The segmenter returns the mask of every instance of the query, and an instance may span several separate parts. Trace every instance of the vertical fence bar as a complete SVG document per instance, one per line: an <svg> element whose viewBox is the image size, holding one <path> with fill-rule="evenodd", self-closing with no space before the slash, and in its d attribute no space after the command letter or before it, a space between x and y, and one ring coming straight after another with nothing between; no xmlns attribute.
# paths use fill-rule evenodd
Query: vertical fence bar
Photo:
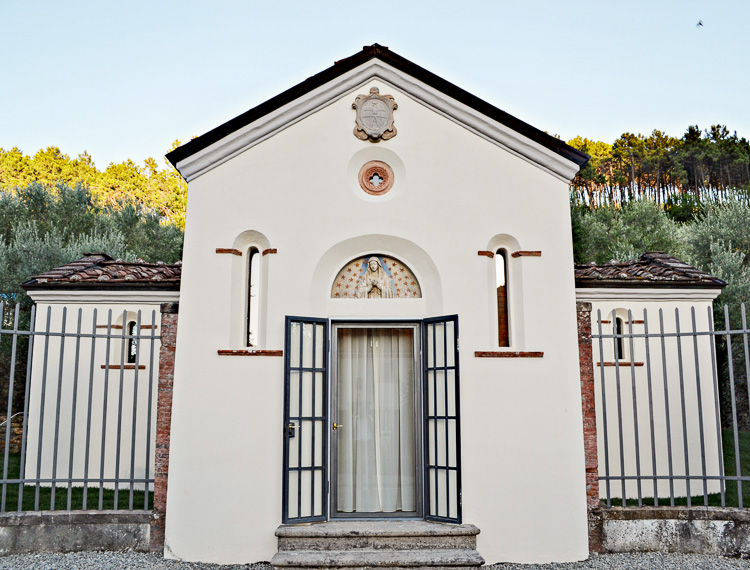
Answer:
<svg viewBox="0 0 750 570"><path fill-rule="evenodd" d="M750 402L750 349L748 341L748 329L746 315L746 308L743 302L741 306L742 332L744 348L744 353L746 380L746 385L748 389L748 398ZM733 364L730 360L730 366Z"/></svg>
<svg viewBox="0 0 750 570"><path fill-rule="evenodd" d="M723 443L721 424L719 384L717 370L715 341L717 337L713 323L713 310L710 305L707 309L707 320L709 327L709 342L710 346L715 408L716 424L718 448L718 454L719 478L721 502L722 507L726 507L725 484L725 476L723 454Z"/></svg>
<svg viewBox="0 0 750 570"><path fill-rule="evenodd" d="M33 349L35 337L35 329L36 305L33 305L30 313L30 319L27 361L24 392L24 409L22 425L22 435L21 454L19 474L18 501L17 510L22 511L24 485L26 476L25 475L26 459L28 419L31 376Z"/></svg>
<svg viewBox="0 0 750 570"><path fill-rule="evenodd" d="M135 455L137 431L137 407L140 358L140 347L141 321L142 315L141 310L138 310L136 320L135 330L131 332L131 339L128 340L128 344L132 341L134 345L135 355L135 363L133 390L133 408L131 436L130 470L129 479L128 509L133 510L134 479L135 477Z"/></svg>
<svg viewBox="0 0 750 570"><path fill-rule="evenodd" d="M724 306L725 322L725 336L727 345L728 365L730 381L730 388L733 423L733 430L735 454L735 464L738 493L738 504L739 508L743 508L743 493L741 477L741 466L737 410L733 358L730 328L729 310L727 305Z"/></svg>
<svg viewBox="0 0 750 570"><path fill-rule="evenodd" d="M5 441L3 469L2 496L0 500L0 512L6 512L6 502L8 471L10 452L10 435L12 430L13 402L14 387L16 360L19 316L20 305L16 303L14 311L12 336L11 343L11 357L8 388L8 394L6 418L5 423ZM5 302L0 305L0 326L1 328L5 320Z"/></svg>
<svg viewBox="0 0 750 570"><path fill-rule="evenodd" d="M687 502L687 507L691 506L690 474L689 457L689 452L687 424L684 378L681 331L680 328L679 309L675 307L675 325L677 346L681 408L683 433L683 441L685 472L685 478Z"/></svg>
<svg viewBox="0 0 750 570"><path fill-rule="evenodd" d="M120 355L118 397L116 437L116 448L114 478L114 488L113 509L117 509L119 504L119 490L121 451L121 441L123 405L124 375L127 361L126 352L127 343L126 336L126 332L128 324L127 315L127 311L123 309L122 318L122 325L120 337L121 342Z"/></svg>
<svg viewBox="0 0 750 570"><path fill-rule="evenodd" d="M62 314L60 344L60 350L58 368L58 376L55 411L55 416L53 457L51 477L52 477L50 492L50 510L55 510L55 495L57 480L57 466L59 446L59 430L63 383L64 359L64 353L66 329L67 307L62 307Z"/></svg>
<svg viewBox="0 0 750 570"><path fill-rule="evenodd" d="M34 510L39 511L40 487L42 452L46 389L48 356L49 354L49 347L51 315L51 306L48 306L46 323L43 361L42 380L39 417L39 429L37 453L36 476L34 502Z"/></svg>
<svg viewBox="0 0 750 570"><path fill-rule="evenodd" d="M742 332L744 347L744 356L746 371L746 377L748 381L748 385L750 388L750 351L748 337L749 330L748 329L746 314L746 307L745 303L741 303L741 308ZM750 390L748 396L750 404Z"/></svg>
<svg viewBox="0 0 750 570"><path fill-rule="evenodd" d="M96 346L98 338L96 333L97 325L97 309L94 308L93 313L90 362L87 407L85 447L83 484L82 510L86 510L87 506L89 475L91 432L93 393L93 389L95 377L95 362Z"/></svg>
<svg viewBox="0 0 750 570"><path fill-rule="evenodd" d="M666 345L664 327L663 311L660 307L659 311L660 339L663 377L665 407L666 427L667 447L669 484L670 492L670 506L674 506L675 493L674 492L674 477L671 430L670 408L669 399L668 376L666 353Z"/></svg>
<svg viewBox="0 0 750 570"><path fill-rule="evenodd" d="M12 419L13 415L12 410L15 369L16 350L18 329L18 320L19 306L16 305L14 313L13 323L11 335L11 360L9 374L7 406L5 425L5 431L3 461L3 476L2 489L0 501L0 512L4 513L6 510L6 499L7 489L8 469L10 450L10 435L12 427ZM5 303L0 303L0 328L4 328L5 318ZM2 344L2 337L0 334L0 347Z"/></svg>
<svg viewBox="0 0 750 570"><path fill-rule="evenodd" d="M601 385L602 413L603 439L604 445L606 502L607 506L611 506L610 466L609 455L608 424L607 417L607 408L606 389L604 361L602 321L601 309L597 309L597 323L598 333L597 337L599 345L599 365Z"/></svg>
<svg viewBox="0 0 750 570"><path fill-rule="evenodd" d="M622 411L621 380L620 375L619 359L621 356L615 347L614 354L614 359L616 382L616 394L619 444L620 473L621 487L621 502L623 507L626 506L626 486L625 471L624 448L623 418ZM613 310L611 314L611 321L613 333L612 338L616 347L617 342L616 312Z"/></svg>
<svg viewBox="0 0 750 570"><path fill-rule="evenodd" d="M697 327L696 320L695 309L694 305L691 310L693 345L695 364L695 372L697 395L698 417L700 442L701 458L702 477L704 501L704 506L708 506L708 487L705 448L704 422L703 413L702 393L699 356Z"/></svg>
<svg viewBox="0 0 750 570"><path fill-rule="evenodd" d="M104 386L102 409L102 431L99 482L99 493L98 506L99 510L103 510L104 487L105 469L106 437L107 427L107 412L109 389L110 351L112 327L112 309L108 309L107 329L105 353Z"/></svg>
<svg viewBox="0 0 750 570"><path fill-rule="evenodd" d="M146 429L146 444L144 496L144 510L148 510L149 506L150 461L151 457L151 428L152 406L153 393L154 371L155 338L156 324L156 311L152 310L151 328L149 356L148 393ZM162 333L160 331L160 338Z"/></svg>
<svg viewBox="0 0 750 570"><path fill-rule="evenodd" d="M5 447L3 453L3 475L2 490L0 493L0 512L5 512L5 505L7 489L7 471L9 459L10 427L10 422L12 415L12 401L13 371L13 362L11 362L11 369L9 373L8 395L6 403L7 410L5 423L0 425L4 425L6 430L4 439ZM0 300L0 348L2 347L4 337L5 311L6 303ZM11 331L12 354L13 353L12 361L14 360L16 337L15 333ZM12 326L15 330L18 326Z"/></svg>
<svg viewBox="0 0 750 570"><path fill-rule="evenodd" d="M79 363L82 319L82 309L78 308L76 335L73 382L72 395L71 424L70 444L68 468L68 473L67 506L67 510L71 510L72 506L72 480L74 476L74 462L75 440L77 412L78 387L79 373Z"/></svg>
<svg viewBox="0 0 750 570"><path fill-rule="evenodd" d="M643 315L646 369L650 427L651 456L652 464L653 488L654 505L658 507L658 490L657 467L654 415L652 377L650 346L650 339L648 325L648 317L646 308L643 308Z"/></svg>
<svg viewBox="0 0 750 570"><path fill-rule="evenodd" d="M640 438L638 416L638 404L634 356L634 343L632 325L632 311L628 309L628 328L629 348L632 394L634 425L634 438L635 452L637 493L638 505L642 507L642 488L640 458Z"/></svg>

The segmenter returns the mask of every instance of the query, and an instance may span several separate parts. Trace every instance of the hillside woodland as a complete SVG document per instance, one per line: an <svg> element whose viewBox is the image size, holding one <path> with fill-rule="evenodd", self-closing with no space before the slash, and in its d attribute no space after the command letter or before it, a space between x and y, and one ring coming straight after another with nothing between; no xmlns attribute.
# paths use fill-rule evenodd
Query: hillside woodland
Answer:
<svg viewBox="0 0 750 570"><path fill-rule="evenodd" d="M30 156L15 148L8 150L0 149L0 298L7 302L20 302L25 308L32 304L19 285L33 275L80 257L83 253L104 251L122 259L173 262L181 259L187 188L186 183L170 164L160 170L154 159L148 158L141 167L130 160L117 164L111 164L103 171L98 170L86 152L73 159L54 146Z"/></svg>
<svg viewBox="0 0 750 570"><path fill-rule="evenodd" d="M704 131L697 126L690 126L681 138L670 137L657 130L647 137L625 133L612 144L577 137L567 142L590 155L591 159L575 178L570 187L574 252L576 263L622 261L634 258L643 251L654 250L665 251L730 283L717 301L717 318L724 319L718 307L727 303L738 313L740 303L750 301L750 143L721 125L715 125ZM741 318L733 313L733 321Z"/></svg>
<svg viewBox="0 0 750 570"><path fill-rule="evenodd" d="M647 250L662 250L714 274L730 283L718 301L735 305L750 298L750 143L720 124L704 130L691 125L680 139L655 130L648 136L625 133L611 144L578 137L567 142L592 156L570 185L574 251L576 263L626 261ZM73 160L56 147L48 147L30 156L18 149L0 150L0 291L5 299L29 304L18 284L34 274L66 262L87 251L107 251L120 258L173 262L180 258L188 185L167 161L161 170L151 157L140 166L130 159L99 171L86 151Z"/></svg>

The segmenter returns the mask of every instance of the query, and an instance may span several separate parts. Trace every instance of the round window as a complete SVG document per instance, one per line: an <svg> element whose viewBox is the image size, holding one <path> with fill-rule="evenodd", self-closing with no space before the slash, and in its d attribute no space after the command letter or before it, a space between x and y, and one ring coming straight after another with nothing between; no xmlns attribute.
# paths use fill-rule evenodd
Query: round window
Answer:
<svg viewBox="0 0 750 570"><path fill-rule="evenodd" d="M385 163L381 161L370 161L363 165L359 172L359 182L362 189L367 193L373 195L381 195L386 193L392 188L394 181L394 175L392 169Z"/></svg>

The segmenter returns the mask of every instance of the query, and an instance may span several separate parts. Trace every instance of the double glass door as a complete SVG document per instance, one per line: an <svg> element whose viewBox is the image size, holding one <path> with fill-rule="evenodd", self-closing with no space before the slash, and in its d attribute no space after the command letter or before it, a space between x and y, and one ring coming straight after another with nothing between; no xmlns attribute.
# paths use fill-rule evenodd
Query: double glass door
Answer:
<svg viewBox="0 0 750 570"><path fill-rule="evenodd" d="M283 517L284 523L309 522L333 518L414 517L460 523L460 458L457 317L444 317L406 324L364 323L332 325L325 319L287 317L285 356Z"/></svg>
<svg viewBox="0 0 750 570"><path fill-rule="evenodd" d="M383 327L336 325L334 329L334 375L332 402L334 428L332 435L333 481L332 516L417 516L422 501L417 502L418 460L421 456L421 428L418 411L419 393L418 330L416 325Z"/></svg>

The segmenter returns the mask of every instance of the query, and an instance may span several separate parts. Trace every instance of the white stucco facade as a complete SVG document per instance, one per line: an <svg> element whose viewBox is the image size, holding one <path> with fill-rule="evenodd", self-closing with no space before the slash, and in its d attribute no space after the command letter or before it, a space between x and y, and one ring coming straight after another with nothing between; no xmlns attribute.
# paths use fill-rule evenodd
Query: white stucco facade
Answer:
<svg viewBox="0 0 750 570"><path fill-rule="evenodd" d="M115 479L153 479L160 339L147 340L149 336L158 337L161 322L160 303L177 301L179 292L137 291L33 290L28 293L36 303L34 346L28 392L28 420L24 477L28 479L74 478L74 487L99 487L98 479L110 479L102 486L113 489ZM140 324L137 362L127 365L128 335L126 324L132 321ZM145 482L139 481L132 484L135 490L144 490ZM131 485L120 483L119 488L127 492ZM96 501L92 494L88 500Z"/></svg>
<svg viewBox="0 0 750 570"><path fill-rule="evenodd" d="M220 356L217 351L245 349L247 249L277 250L261 257L259 350L284 350L286 316L322 317L337 322L419 321L432 316L457 315L460 334L460 402L463 521L479 526L478 548L488 563L501 561L532 562L581 560L588 556L584 464L568 183L578 166L550 151L376 60L289 104L245 130L244 148L220 141L178 167L190 181L182 276L173 401L165 547L167 557L228 564L269 560L276 551L275 529L281 524L284 372L283 356ZM390 255L409 267L420 282L421 299L331 299L331 286L339 270L357 256ZM376 144L355 138L353 100L373 87L396 98L397 137ZM509 257L510 348L498 348L495 263L477 252L501 249L542 251L539 257ZM363 192L356 177L362 165L376 159L392 167L396 183L388 194L376 197ZM532 358L479 358L477 352L544 352ZM244 255L218 254L217 248L236 249ZM212 430L206 429L205 415L210 413ZM208 156L198 169L193 163Z"/></svg>
<svg viewBox="0 0 750 570"><path fill-rule="evenodd" d="M632 345L629 338L623 339L623 352L615 367L615 340L610 337L593 343L594 378L596 397L599 475L612 477L641 475L640 496L652 500L655 485L648 477L654 474L663 477L657 483L658 497L668 500L670 495L669 473L675 476L671 492L679 498L687 495L685 474L698 478L690 480L690 496L702 496L704 491L702 476L717 477L722 473L721 435L718 426L718 391L712 335L690 336L693 331L704 333L710 329L713 301L722 288L649 287L644 284L638 287L581 288L576 291L577 301L592 302L592 334L613 335L613 317L622 319L622 335L633 335ZM609 496L617 505L623 494L622 478L609 482ZM625 481L625 496L630 499L639 497L639 487L634 479ZM721 487L718 478L706 481L706 493L718 493ZM599 489L601 499L607 498L607 481L601 480Z"/></svg>

